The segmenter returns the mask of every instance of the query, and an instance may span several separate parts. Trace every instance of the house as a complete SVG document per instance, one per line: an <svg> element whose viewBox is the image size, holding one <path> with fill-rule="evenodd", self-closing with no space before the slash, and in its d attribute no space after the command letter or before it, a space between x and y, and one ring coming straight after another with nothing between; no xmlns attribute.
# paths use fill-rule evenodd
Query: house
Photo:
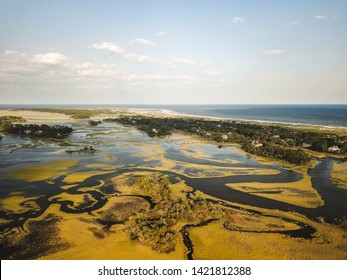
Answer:
<svg viewBox="0 0 347 280"><path fill-rule="evenodd" d="M252 144L252 146L256 148L264 146L263 145L263 144L257 140L253 140L251 144Z"/></svg>
<svg viewBox="0 0 347 280"><path fill-rule="evenodd" d="M224 135L221 136L221 138L225 141L229 140L228 139L228 136L224 134Z"/></svg>
<svg viewBox="0 0 347 280"><path fill-rule="evenodd" d="M328 149L329 152L339 153L340 152L340 148L337 146L332 146L328 147Z"/></svg>
<svg viewBox="0 0 347 280"><path fill-rule="evenodd" d="M310 148L312 145L313 144L305 143L305 141L302 145L303 148Z"/></svg>

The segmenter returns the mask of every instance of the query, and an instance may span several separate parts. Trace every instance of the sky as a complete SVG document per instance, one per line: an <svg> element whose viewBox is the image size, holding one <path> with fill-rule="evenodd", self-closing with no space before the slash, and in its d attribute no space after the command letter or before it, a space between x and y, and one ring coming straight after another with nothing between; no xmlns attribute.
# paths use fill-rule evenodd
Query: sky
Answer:
<svg viewBox="0 0 347 280"><path fill-rule="evenodd" d="M347 0L285 0L281 1L241 0L203 0L197 1L121 0L38 0L32 1L0 0L0 104L347 104Z"/></svg>

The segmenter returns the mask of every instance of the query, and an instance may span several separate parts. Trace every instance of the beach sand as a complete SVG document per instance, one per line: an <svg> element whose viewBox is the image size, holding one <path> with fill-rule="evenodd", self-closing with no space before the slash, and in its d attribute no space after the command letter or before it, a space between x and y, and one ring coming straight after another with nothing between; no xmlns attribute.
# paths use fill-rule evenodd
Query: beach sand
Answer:
<svg viewBox="0 0 347 280"><path fill-rule="evenodd" d="M27 122L27 123L40 124L61 124L69 122L73 122L77 121L73 119L66 115L57 113L40 112L36 111L18 110L14 110L8 109L6 110L0 110L0 117L3 116L13 116L20 117L24 118Z"/></svg>

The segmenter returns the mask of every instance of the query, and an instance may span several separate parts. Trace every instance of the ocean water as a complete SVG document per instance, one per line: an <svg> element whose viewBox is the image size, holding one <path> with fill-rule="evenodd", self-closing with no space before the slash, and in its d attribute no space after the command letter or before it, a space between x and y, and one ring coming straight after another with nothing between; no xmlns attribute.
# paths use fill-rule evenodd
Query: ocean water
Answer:
<svg viewBox="0 0 347 280"><path fill-rule="evenodd" d="M42 104L38 105L19 105L0 105L0 108L32 108L36 107L45 108L50 107L69 108L73 107L77 108L104 107L129 108L134 108L147 110L169 112L169 113L222 118L242 120L285 123L296 124L304 124L335 127L343 127L347 128L347 105L259 105L144 105L124 104L120 105L114 104L101 105L103 104L92 105L88 104L84 105L79 104L63 105L46 105Z"/></svg>
<svg viewBox="0 0 347 280"><path fill-rule="evenodd" d="M233 119L237 119L255 121L274 122L296 124L305 124L338 127L347 127L347 105L214 105L212 106L172 106L172 110L179 113Z"/></svg>

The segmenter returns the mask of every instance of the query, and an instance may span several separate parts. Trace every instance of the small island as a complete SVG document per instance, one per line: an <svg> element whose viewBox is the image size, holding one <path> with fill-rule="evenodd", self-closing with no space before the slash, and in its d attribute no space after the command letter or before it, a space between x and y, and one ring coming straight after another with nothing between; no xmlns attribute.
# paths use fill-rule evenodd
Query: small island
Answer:
<svg viewBox="0 0 347 280"><path fill-rule="evenodd" d="M83 148L76 150L66 150L66 153L70 154L77 153L88 153L92 154L96 152L97 150L93 148L95 147L91 146L84 146Z"/></svg>
<svg viewBox="0 0 347 280"><path fill-rule="evenodd" d="M58 139L67 137L72 131L72 127L65 125L58 125L50 126L46 124L20 124L27 121L23 117L10 116L2 116L0 119L0 131L16 135L44 138L56 138Z"/></svg>

